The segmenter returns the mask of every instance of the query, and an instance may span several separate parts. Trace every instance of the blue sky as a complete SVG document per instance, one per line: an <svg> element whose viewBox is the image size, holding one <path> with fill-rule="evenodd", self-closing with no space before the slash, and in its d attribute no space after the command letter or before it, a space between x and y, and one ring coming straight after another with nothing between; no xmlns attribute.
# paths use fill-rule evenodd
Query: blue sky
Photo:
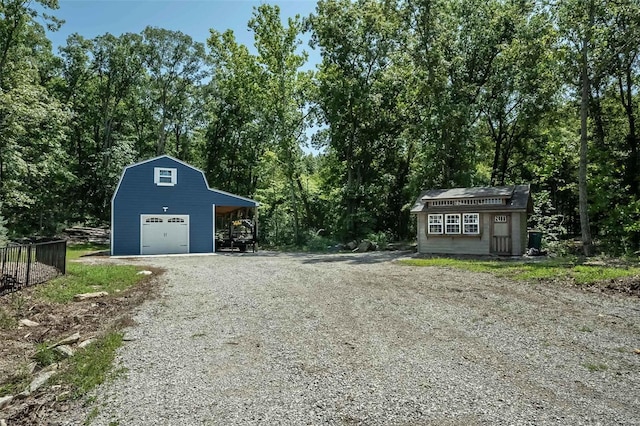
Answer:
<svg viewBox="0 0 640 426"><path fill-rule="evenodd" d="M209 36L209 28L222 32L229 28L233 30L239 42L253 48L252 32L247 29L247 23L252 15L253 7L264 3L279 4L283 19L298 14L305 16L315 11L316 0L288 0L273 2L268 1L232 0L59 0L60 9L49 13L66 22L58 32L48 34L56 53L58 46L66 44L66 39L70 34L78 33L86 38L91 38L108 32L116 36L126 32L139 33L147 26L152 26L181 31L196 40L204 43ZM311 69L320 57L305 45L305 49L310 55Z"/></svg>

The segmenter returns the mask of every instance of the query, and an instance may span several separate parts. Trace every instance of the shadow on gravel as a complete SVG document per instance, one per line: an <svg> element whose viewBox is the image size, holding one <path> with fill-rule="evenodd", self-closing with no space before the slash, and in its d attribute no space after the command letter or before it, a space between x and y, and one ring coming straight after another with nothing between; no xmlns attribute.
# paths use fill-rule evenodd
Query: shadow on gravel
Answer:
<svg viewBox="0 0 640 426"><path fill-rule="evenodd" d="M330 263L341 262L355 264L373 264L382 263L413 255L413 251L394 251L392 252L378 252L356 253L334 254L320 254L306 255L306 259L302 260L302 263L307 264Z"/></svg>
<svg viewBox="0 0 640 426"><path fill-rule="evenodd" d="M282 252L276 251L262 250L254 253L248 252L244 253L234 252L218 252L217 254L221 256L244 257L273 258L292 258L300 260L303 264L314 264L339 262L355 264L373 264L382 263L402 258L411 257L416 254L411 250L401 251L388 251L357 253L317 253L295 252Z"/></svg>

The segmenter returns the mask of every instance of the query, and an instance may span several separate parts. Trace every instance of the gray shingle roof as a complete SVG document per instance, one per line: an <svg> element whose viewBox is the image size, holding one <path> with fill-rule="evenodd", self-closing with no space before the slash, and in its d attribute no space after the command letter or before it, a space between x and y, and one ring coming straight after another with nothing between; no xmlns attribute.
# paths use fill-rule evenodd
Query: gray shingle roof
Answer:
<svg viewBox="0 0 640 426"><path fill-rule="evenodd" d="M462 188L431 190L425 191L422 200L443 199L477 198L510 198L514 191L515 186L502 186L500 187L484 187Z"/></svg>
<svg viewBox="0 0 640 426"><path fill-rule="evenodd" d="M411 210L411 214L426 211L440 211L444 210L467 211L502 210L530 210L530 185L516 185L512 186L490 187L461 188L428 190L423 191L418 197ZM428 201L439 200L479 199L477 198L506 198L506 205L485 205L429 206Z"/></svg>

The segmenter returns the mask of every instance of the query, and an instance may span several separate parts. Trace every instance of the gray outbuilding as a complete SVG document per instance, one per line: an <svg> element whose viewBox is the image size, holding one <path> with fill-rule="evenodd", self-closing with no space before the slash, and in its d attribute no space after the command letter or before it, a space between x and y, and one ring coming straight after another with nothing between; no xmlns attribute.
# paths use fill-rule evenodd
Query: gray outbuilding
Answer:
<svg viewBox="0 0 640 426"><path fill-rule="evenodd" d="M527 223L528 213L533 212L529 185L515 185L512 186L462 188L426 190L421 193L410 212L417 216L417 232L418 252L426 254L451 254L519 256L525 252L527 245Z"/></svg>

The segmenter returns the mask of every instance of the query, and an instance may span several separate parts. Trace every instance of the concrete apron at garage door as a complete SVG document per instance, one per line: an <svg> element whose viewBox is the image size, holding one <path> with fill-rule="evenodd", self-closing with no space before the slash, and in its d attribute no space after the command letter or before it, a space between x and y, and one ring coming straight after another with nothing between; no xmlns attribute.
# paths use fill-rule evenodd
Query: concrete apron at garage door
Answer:
<svg viewBox="0 0 640 426"><path fill-rule="evenodd" d="M189 253L189 215L154 215L144 214L140 216L141 220L141 248L140 253L144 255L159 254L172 254Z"/></svg>

